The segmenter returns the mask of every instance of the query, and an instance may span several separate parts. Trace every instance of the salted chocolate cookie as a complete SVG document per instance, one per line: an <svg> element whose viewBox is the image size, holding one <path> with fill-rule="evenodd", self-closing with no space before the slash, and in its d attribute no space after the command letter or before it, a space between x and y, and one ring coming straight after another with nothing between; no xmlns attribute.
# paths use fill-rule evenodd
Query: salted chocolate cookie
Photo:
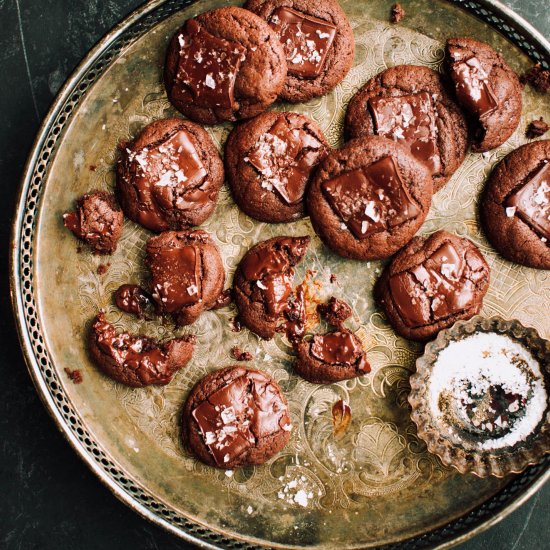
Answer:
<svg viewBox="0 0 550 550"><path fill-rule="evenodd" d="M480 215L482 224L488 239L498 252L506 259L530 267L550 270L550 140L540 140L522 146L508 154L496 167L489 178L480 205Z"/></svg>
<svg viewBox="0 0 550 550"><path fill-rule="evenodd" d="M214 211L219 191L224 179L223 163L214 143L207 132L195 123L176 118L155 121L145 127L135 140L123 148L117 167L117 193L125 214L134 221L155 232L160 232L172 229L176 230L203 223Z"/></svg>
<svg viewBox="0 0 550 550"><path fill-rule="evenodd" d="M503 57L487 44L466 38L452 38L447 41L446 50L448 69L455 86L457 100L468 115L471 129L472 150L476 152L484 152L500 146L511 136L519 124L522 108L522 89L517 75L507 64Z"/></svg>
<svg viewBox="0 0 550 550"><path fill-rule="evenodd" d="M321 335L315 335L310 339L301 339L294 344L297 356L293 368L298 375L312 383L323 384L328 384L364 375L370 371L370 366L366 358L366 354L360 340L350 331L343 329L339 331Z"/></svg>
<svg viewBox="0 0 550 550"><path fill-rule="evenodd" d="M235 272L233 287L234 300L238 310L239 322L264 339L271 339L277 331L286 331L289 338L301 336L305 314L303 302L300 295L293 290L294 268L303 259L310 241L309 237L276 237L259 243L249 250L241 260Z"/></svg>
<svg viewBox="0 0 550 550"><path fill-rule="evenodd" d="M427 166L433 178L435 192L441 188L458 168L464 159L467 148L467 125L462 113L447 91L443 80L440 74L426 67L407 65L399 65L383 71L370 80L357 92L348 105L345 120L345 134L347 139L377 135L391 139L403 145L419 160Z"/></svg>
<svg viewBox="0 0 550 550"><path fill-rule="evenodd" d="M315 122L300 114L289 112L280 113L268 112L235 127L228 138L225 148L225 162L227 177L236 203L246 214L260 221L275 223L292 221L304 216L304 195L306 187L315 168L328 154L329 146L322 132Z"/></svg>
<svg viewBox="0 0 550 550"><path fill-rule="evenodd" d="M146 249L146 261L151 273L151 294L160 313L171 315L176 324L183 326L194 323L202 312L216 307L220 296L223 292L225 274L219 250L206 231L195 230L186 232L165 232L149 239Z"/></svg>
<svg viewBox="0 0 550 550"><path fill-rule="evenodd" d="M142 387L152 385L164 385L169 383L176 372L187 364L192 357L195 343L195 338L192 334L162 342L143 336L131 334L127 332L118 332L112 324L107 321L103 313L99 313L93 321L88 338L88 348L91 356L97 366L107 375L116 381L131 387Z"/></svg>
<svg viewBox="0 0 550 550"><path fill-rule="evenodd" d="M285 53L277 35L265 21L251 12L237 7L225 7L207 12L187 21L174 35L168 47L165 66L164 79L169 99L176 109L192 120L205 124L214 124L253 117L262 112L276 100L284 85L287 73Z"/></svg>
<svg viewBox="0 0 550 550"><path fill-rule="evenodd" d="M244 7L259 15L274 29L283 45L288 67L288 74L281 96L284 100L295 103L306 101L330 92L346 75L352 66L355 50L354 36L349 20L336 0L284 0L248 0Z"/></svg>
<svg viewBox="0 0 550 550"><path fill-rule="evenodd" d="M468 319L479 313L483 299L489 287L490 275L489 267L478 248L470 240L439 230L426 239L418 236L399 252L385 268L375 287L375 296L384 309L390 323L396 332L405 338L420 341L428 340L436 336L439 331L453 325L456 321Z"/></svg>
<svg viewBox="0 0 550 550"><path fill-rule="evenodd" d="M266 374L259 371L238 366L230 366L210 373L200 380L191 391L184 406L182 421L182 436L184 444L197 458L208 465L226 469L232 469L246 466L263 464L286 446L290 438L291 426L287 402L276 382Z"/></svg>
<svg viewBox="0 0 550 550"><path fill-rule="evenodd" d="M371 260L389 257L407 243L421 226L430 208L432 193L432 179L426 166L414 157L406 147L383 137L356 138L338 150L333 151L318 167L307 195L307 207L314 229L326 245L342 257L363 260Z"/></svg>
<svg viewBox="0 0 550 550"><path fill-rule="evenodd" d="M76 237L89 245L96 254L112 254L116 249L118 240L122 232L123 218L123 213L112 194L100 191L96 191L84 195L77 200L75 211L68 212L63 215L63 223Z"/></svg>

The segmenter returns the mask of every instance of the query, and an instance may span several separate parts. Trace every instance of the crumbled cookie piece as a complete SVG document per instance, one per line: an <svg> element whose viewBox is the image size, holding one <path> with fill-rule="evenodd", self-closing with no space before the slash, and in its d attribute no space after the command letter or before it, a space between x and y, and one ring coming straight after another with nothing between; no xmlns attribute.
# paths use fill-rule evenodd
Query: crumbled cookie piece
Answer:
<svg viewBox="0 0 550 550"><path fill-rule="evenodd" d="M244 351L238 346L234 346L231 351L232 354L234 358L238 361L250 361L254 358L250 352Z"/></svg>
<svg viewBox="0 0 550 550"><path fill-rule="evenodd" d="M526 136L528 139L532 139L543 136L547 132L550 127L544 120L542 116L538 120L534 120L530 122L527 128L526 132Z"/></svg>
<svg viewBox="0 0 550 550"><path fill-rule="evenodd" d="M317 307L318 312L326 319L328 323L337 328L342 328L344 322L352 316L352 309L346 302L335 297L331 297L329 301L325 304L319 304Z"/></svg>
<svg viewBox="0 0 550 550"><path fill-rule="evenodd" d="M528 83L540 93L547 93L550 89L550 71L546 69L543 69L539 62L523 74L520 78L521 83L525 84Z"/></svg>
<svg viewBox="0 0 550 550"><path fill-rule="evenodd" d="M393 23L399 23L405 16L405 11L402 6L398 3L396 3L392 5L391 9L390 22Z"/></svg>

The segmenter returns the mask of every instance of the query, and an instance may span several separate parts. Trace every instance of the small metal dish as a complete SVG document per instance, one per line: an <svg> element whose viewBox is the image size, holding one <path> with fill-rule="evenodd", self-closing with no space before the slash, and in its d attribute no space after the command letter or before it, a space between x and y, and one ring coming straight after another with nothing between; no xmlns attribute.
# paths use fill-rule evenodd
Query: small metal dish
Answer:
<svg viewBox="0 0 550 550"><path fill-rule="evenodd" d="M500 478L512 473L519 473L529 466L538 463L550 450L550 342L540 337L536 330L524 327L518 320L508 321L498 316L487 318L477 316L467 321L458 322L449 329L440 332L436 339L427 345L423 355L416 360L416 373L411 376L409 402L412 408L411 418L417 427L419 436L426 444L430 452L438 456L445 465L455 467L461 474L472 473L480 477L494 476ZM502 384L511 386L511 380L506 380L506 376L515 377L525 396L505 391ZM473 365L472 357L467 352L468 342L471 347L483 343L478 365ZM443 352L462 341L462 353L451 354L440 361ZM509 371L503 374L499 360L509 364ZM522 437L519 432L523 429L528 431ZM517 354L512 350L518 343ZM480 335L491 335L480 340Z"/></svg>

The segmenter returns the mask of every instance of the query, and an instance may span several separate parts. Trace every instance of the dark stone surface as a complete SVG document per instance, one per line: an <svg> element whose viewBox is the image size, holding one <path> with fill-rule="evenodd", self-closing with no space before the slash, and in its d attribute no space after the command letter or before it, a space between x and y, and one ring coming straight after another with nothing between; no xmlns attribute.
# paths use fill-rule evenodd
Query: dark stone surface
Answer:
<svg viewBox="0 0 550 550"><path fill-rule="evenodd" d="M4 381L0 389L0 548L45 550L102 548L109 549L181 549L190 547L157 527L149 524L116 500L85 466L64 440L45 411L30 381L18 346L9 303L7 245L10 235L10 217L22 168L40 122L55 94L73 68L92 45L114 24L140 4L140 0L0 0L0 109L2 125L0 131L0 201L8 215L0 225L0 236L5 246L0 258L2 272L0 302L2 313L0 317L0 369ZM513 550L549 548L550 485L546 485L536 496L497 526L460 546L464 550L495 548ZM545 0L504 0L546 34L550 34L550 17Z"/></svg>

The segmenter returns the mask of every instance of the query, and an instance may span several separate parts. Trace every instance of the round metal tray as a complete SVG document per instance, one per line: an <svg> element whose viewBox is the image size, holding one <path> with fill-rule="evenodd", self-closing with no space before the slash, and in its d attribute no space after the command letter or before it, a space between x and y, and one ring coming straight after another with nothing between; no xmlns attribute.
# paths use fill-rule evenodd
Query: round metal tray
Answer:
<svg viewBox="0 0 550 550"><path fill-rule="evenodd" d="M428 454L412 428L407 407L408 378L421 347L397 338L375 307L369 292L382 264L360 264L337 259L314 238L311 251L299 274L314 268L327 293L336 293L354 304L354 328L367 346L374 369L370 376L320 389L294 377L287 341L260 342L247 331L237 335L227 330L233 310L205 314L192 330L200 341L193 363L165 387L131 391L104 378L87 359L83 335L92 316L101 306L117 325L158 335L167 335L167 327L124 318L110 303L111 292L123 281L143 278L142 251L148 233L127 220L119 248L106 275L96 274L101 259L85 252L77 256L75 242L59 220L77 196L92 188L112 188L116 146L153 119L173 114L160 81L164 51L169 35L186 18L223 3L218 0L184 1L152 0L131 14L96 45L65 84L43 123L26 166L14 219L11 264L12 300L21 343L33 381L50 414L76 451L116 496L141 515L204 548L318 547L446 548L491 526L523 503L550 477L549 460L505 480L481 480L449 470ZM343 107L361 83L387 66L404 62L440 67L443 42L450 35L468 34L491 43L503 52L515 70L522 71L534 61L549 66L550 45L537 31L500 3L488 1L402 1L408 16L400 26L387 24L388 4L382 0L345 0L341 3L352 21L358 45L355 67L331 95L290 109L308 113L321 124L333 146L340 143ZM236 343L255 352L255 364L277 377L289 399L295 429L289 448L265 466L234 473L231 477L197 463L179 444L178 412L190 386L207 371L230 363L229 349ZM550 274L514 266L502 260L491 249L477 225L475 199L489 170L502 156L525 141L523 129L532 116L550 116L545 100L527 88L522 123L509 142L490 154L469 156L447 187L437 195L422 233L444 227L475 240L488 258L494 275L482 314L517 318L550 337L550 320L539 315L540 302L550 299ZM312 234L308 219L281 227L255 223L239 212L224 190L216 214L204 225L221 247L229 282L236 263L250 244L277 234ZM329 404L343 396L353 403L354 427L344 445L331 451ZM306 509L287 499L289 480L316 488ZM65 367L83 369L85 382L77 386L67 381ZM220 146L231 126L225 124L208 130ZM329 286L329 269L338 274L341 286Z"/></svg>

